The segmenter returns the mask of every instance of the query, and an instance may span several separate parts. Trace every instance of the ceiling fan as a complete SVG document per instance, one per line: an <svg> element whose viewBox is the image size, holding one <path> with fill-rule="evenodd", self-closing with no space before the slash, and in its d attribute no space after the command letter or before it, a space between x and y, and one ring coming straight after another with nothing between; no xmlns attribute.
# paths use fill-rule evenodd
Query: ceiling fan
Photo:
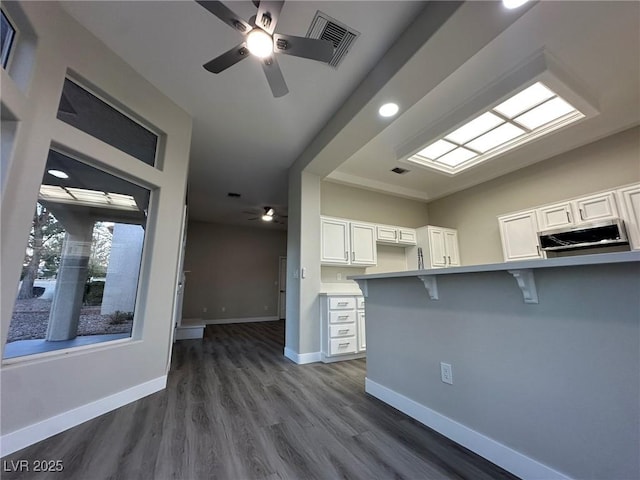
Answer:
<svg viewBox="0 0 640 480"><path fill-rule="evenodd" d="M286 222L281 220L288 217L286 215L282 215L276 214L275 209L266 205L263 209L257 212L255 211L242 211L246 214L256 215L255 217L247 219L251 221L260 219L265 222L268 222L280 224L285 224Z"/></svg>
<svg viewBox="0 0 640 480"><path fill-rule="evenodd" d="M246 21L239 16L219 1L211 1L195 0L202 6L221 20L245 36L245 41L203 65L206 70L216 74L221 72L251 55L255 56L260 62L274 97L280 97L286 95L289 91L274 54L281 53L315 60L327 63L331 58L335 49L331 41L274 33L284 1L252 1L258 8L257 14Z"/></svg>

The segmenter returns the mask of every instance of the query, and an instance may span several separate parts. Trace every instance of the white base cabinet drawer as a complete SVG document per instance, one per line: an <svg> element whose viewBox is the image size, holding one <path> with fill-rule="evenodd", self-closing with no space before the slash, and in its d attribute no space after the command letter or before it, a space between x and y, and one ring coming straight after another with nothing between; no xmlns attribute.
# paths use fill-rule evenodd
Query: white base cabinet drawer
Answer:
<svg viewBox="0 0 640 480"><path fill-rule="evenodd" d="M339 323L356 322L356 316L355 311L330 311L329 314L329 323L333 324L335 323Z"/></svg>
<svg viewBox="0 0 640 480"><path fill-rule="evenodd" d="M330 342L329 355L337 355L355 353L357 352L357 341L355 335L354 337L340 338L331 339Z"/></svg>
<svg viewBox="0 0 640 480"><path fill-rule="evenodd" d="M329 297L329 310L350 310L356 308L356 302L354 297Z"/></svg>
<svg viewBox="0 0 640 480"><path fill-rule="evenodd" d="M342 324L332 325L329 326L330 338L334 338L355 336L357 334L356 323L348 324L340 325Z"/></svg>
<svg viewBox="0 0 640 480"><path fill-rule="evenodd" d="M364 319L365 305L365 298L360 295L329 294L320 296L321 320L321 358L323 362L341 361L364 357L366 348Z"/></svg>

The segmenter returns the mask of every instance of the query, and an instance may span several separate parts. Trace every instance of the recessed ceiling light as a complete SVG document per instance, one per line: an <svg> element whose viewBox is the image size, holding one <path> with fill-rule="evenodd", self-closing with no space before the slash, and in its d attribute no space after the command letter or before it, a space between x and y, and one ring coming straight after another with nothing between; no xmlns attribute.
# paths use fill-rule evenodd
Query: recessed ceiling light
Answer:
<svg viewBox="0 0 640 480"><path fill-rule="evenodd" d="M395 103L386 103L379 108L379 115L383 117L391 117L397 114L399 110L399 106Z"/></svg>
<svg viewBox="0 0 640 480"><path fill-rule="evenodd" d="M529 1L527 0L502 0L504 7L508 9L514 9L519 7L523 5Z"/></svg>
<svg viewBox="0 0 640 480"><path fill-rule="evenodd" d="M63 171L59 170L51 169L46 172L53 176L58 178L65 179L69 178L68 174Z"/></svg>

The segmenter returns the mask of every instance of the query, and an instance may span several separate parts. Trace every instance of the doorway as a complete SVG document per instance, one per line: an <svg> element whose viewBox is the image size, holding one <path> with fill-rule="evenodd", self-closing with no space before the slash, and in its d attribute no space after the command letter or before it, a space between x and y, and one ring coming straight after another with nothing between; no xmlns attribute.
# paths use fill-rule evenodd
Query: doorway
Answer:
<svg viewBox="0 0 640 480"><path fill-rule="evenodd" d="M286 318L286 285L287 263L287 257L279 257L279 272L278 287L279 291L278 304L278 317L281 321Z"/></svg>

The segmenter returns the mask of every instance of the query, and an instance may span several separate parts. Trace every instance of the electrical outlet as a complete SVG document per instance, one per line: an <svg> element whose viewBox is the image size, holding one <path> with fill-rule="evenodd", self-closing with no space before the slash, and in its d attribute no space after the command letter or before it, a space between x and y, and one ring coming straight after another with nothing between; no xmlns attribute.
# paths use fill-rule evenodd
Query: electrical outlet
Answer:
<svg viewBox="0 0 640 480"><path fill-rule="evenodd" d="M342 273L337 273L336 278L337 276L337 280L342 280Z"/></svg>
<svg viewBox="0 0 640 480"><path fill-rule="evenodd" d="M203 307L202 311L204 312L202 313L207 313L208 310L207 307Z"/></svg>
<svg viewBox="0 0 640 480"><path fill-rule="evenodd" d="M449 364L441 362L440 364L441 370L441 378L442 382L449 384L453 384L452 366Z"/></svg>
<svg viewBox="0 0 640 480"><path fill-rule="evenodd" d="M266 311L267 311L269 307L266 305L264 307L265 312Z"/></svg>
<svg viewBox="0 0 640 480"><path fill-rule="evenodd" d="M222 312L225 312L226 311L226 307L224 306L222 306L221 309Z"/></svg>

